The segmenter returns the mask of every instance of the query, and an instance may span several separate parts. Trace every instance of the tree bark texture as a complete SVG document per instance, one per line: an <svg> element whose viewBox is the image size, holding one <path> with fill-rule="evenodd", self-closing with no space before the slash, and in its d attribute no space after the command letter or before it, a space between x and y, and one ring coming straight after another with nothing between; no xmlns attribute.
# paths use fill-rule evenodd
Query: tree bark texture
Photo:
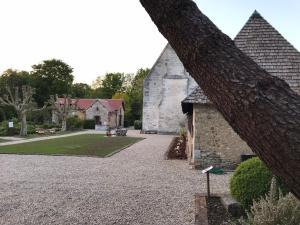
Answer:
<svg viewBox="0 0 300 225"><path fill-rule="evenodd" d="M21 113L20 118L21 122L20 131L20 136L27 136L27 123L26 112L22 112L24 113Z"/></svg>
<svg viewBox="0 0 300 225"><path fill-rule="evenodd" d="M67 129L67 118L63 118L62 120L62 124L61 131L66 131Z"/></svg>
<svg viewBox="0 0 300 225"><path fill-rule="evenodd" d="M206 16L202 14L194 2L190 0L140 0L159 30L166 38L174 49L187 70L200 86L231 126L276 175L283 179L292 192L300 199L300 96L292 90L285 81L270 75L236 47L231 39L220 31Z"/></svg>

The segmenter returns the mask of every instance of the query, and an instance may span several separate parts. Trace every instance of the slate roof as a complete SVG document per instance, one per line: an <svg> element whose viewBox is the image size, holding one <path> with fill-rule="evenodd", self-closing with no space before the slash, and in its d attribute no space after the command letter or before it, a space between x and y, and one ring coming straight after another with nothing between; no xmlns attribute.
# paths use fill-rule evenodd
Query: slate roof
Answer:
<svg viewBox="0 0 300 225"><path fill-rule="evenodd" d="M293 90L300 94L300 53L273 27L256 11L251 16L245 25L234 39L236 46L255 61L259 66L267 71L271 74L285 80Z"/></svg>
<svg viewBox="0 0 300 225"><path fill-rule="evenodd" d="M99 102L106 107L109 112L112 112L119 109L122 105L124 108L124 101L121 99L78 99L77 106L79 110L83 110L84 111L91 107L96 101L100 101ZM57 101L60 104L64 104L64 99L62 98L58 98ZM76 99L71 99L73 105L75 103Z"/></svg>
<svg viewBox="0 0 300 225"><path fill-rule="evenodd" d="M234 39L236 46L255 61L259 66L271 74L285 80L293 90L300 94L300 53L273 27L255 10L254 12L241 30ZM201 88L196 88L189 96L182 101L182 108L184 113L188 112L183 108L188 109L183 105L187 104L202 103L209 103Z"/></svg>
<svg viewBox="0 0 300 225"><path fill-rule="evenodd" d="M207 97L204 93L202 89L200 87L196 87L198 88L195 88L193 92L184 99L183 102L188 103L198 103L202 104L209 103L209 101Z"/></svg>
<svg viewBox="0 0 300 225"><path fill-rule="evenodd" d="M181 106L182 104L182 109L183 113L192 112L192 105L195 104L211 104L211 103L207 97L204 93L202 89L198 86L192 91L190 95L189 95L182 101Z"/></svg>

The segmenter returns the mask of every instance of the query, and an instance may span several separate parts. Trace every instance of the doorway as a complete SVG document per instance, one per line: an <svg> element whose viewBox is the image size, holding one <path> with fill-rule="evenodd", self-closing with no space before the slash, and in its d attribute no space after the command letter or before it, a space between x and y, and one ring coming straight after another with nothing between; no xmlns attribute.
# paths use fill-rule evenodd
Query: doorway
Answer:
<svg viewBox="0 0 300 225"><path fill-rule="evenodd" d="M95 124L98 125L102 125L101 118L100 116L95 116Z"/></svg>

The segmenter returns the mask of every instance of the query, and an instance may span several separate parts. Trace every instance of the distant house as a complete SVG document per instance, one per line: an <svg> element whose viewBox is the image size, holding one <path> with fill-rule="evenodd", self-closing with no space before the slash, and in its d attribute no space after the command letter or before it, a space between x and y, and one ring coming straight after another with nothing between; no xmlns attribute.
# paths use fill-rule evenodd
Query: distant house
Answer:
<svg viewBox="0 0 300 225"><path fill-rule="evenodd" d="M112 128L123 127L124 125L124 101L120 99L72 99L73 105L77 100L76 109L71 112L69 116L75 116L83 120L95 120L95 129L103 130L108 127ZM53 113L52 118L52 122L58 123L59 119L55 113ZM57 104L64 104L64 99L60 97L57 101Z"/></svg>
<svg viewBox="0 0 300 225"><path fill-rule="evenodd" d="M172 47L168 44L161 54L148 75L144 80L143 117L143 129L145 132L150 131L154 131L158 133L167 133L178 132L187 114L188 120L188 147L187 152L190 163L204 167L208 165L221 165L227 167L233 166L239 162L241 154L248 154L252 152L248 146L232 129L215 107L207 98L201 89L193 79L187 72ZM237 47L250 57L260 66L271 74L287 81L293 90L300 93L300 53L275 29L257 12L255 11L238 34L234 40Z"/></svg>

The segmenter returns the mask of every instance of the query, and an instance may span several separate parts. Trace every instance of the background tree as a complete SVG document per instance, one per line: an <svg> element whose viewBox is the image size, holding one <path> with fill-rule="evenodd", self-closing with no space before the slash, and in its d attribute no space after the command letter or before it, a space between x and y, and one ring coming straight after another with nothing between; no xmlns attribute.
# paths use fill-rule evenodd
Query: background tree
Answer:
<svg viewBox="0 0 300 225"><path fill-rule="evenodd" d="M62 126L61 129L62 131L66 131L67 129L67 119L73 110L76 110L77 106L78 100L73 101L69 95L63 95L63 98L58 98L58 95L52 95L51 94L50 99L51 108L55 114L61 121Z"/></svg>
<svg viewBox="0 0 300 225"><path fill-rule="evenodd" d="M49 100L50 96L56 94L60 95L65 94L70 94L74 77L72 74L73 70L70 66L61 60L55 59L46 60L39 64L32 66L33 70L31 73L33 78L33 84L36 89L35 99L39 106L43 105L47 101Z"/></svg>
<svg viewBox="0 0 300 225"><path fill-rule="evenodd" d="M125 103L125 115L124 124L125 126L129 126L133 125L134 121L137 120L141 120L142 115L143 99L143 82L145 77L146 77L150 70L148 68L144 69L142 68L137 71L135 75L130 75L130 79L127 79L128 84L127 82L124 86L124 92L118 92L114 94L112 98L115 99L123 99Z"/></svg>
<svg viewBox="0 0 300 225"><path fill-rule="evenodd" d="M19 87L15 87L14 89L14 93L12 93L11 89L8 85L6 88L8 94L4 94L3 97L0 97L0 104L14 107L21 122L20 136L27 136L27 121L26 117L28 112L37 111L43 110L45 107L38 109L35 106L35 102L34 104L33 99L34 89L29 86L22 86L21 91Z"/></svg>
<svg viewBox="0 0 300 225"><path fill-rule="evenodd" d="M112 99L123 99L125 107L124 116L124 126L127 127L133 124L132 120L131 119L131 100L128 94L129 93L122 92L124 93L115 93L112 97Z"/></svg>
<svg viewBox="0 0 300 225"><path fill-rule="evenodd" d="M137 120L141 120L142 116L143 100L143 83L144 79L148 74L150 71L150 69L146 68L147 69L140 68L136 73L136 74L131 83L131 87L128 94L129 95L131 111L130 119L130 123L133 124L134 121Z"/></svg>
<svg viewBox="0 0 300 225"><path fill-rule="evenodd" d="M12 91L15 87L21 87L24 85L31 85L32 81L30 74L26 71L19 71L11 69L8 69L1 74L0 79L0 96L2 96L7 93L7 89L5 88L9 87ZM15 110L13 106L9 105L4 105L0 106L0 121L13 118L13 117L17 117L16 111Z"/></svg>
<svg viewBox="0 0 300 225"><path fill-rule="evenodd" d="M104 77L103 78L99 76L93 84L93 88L95 89L94 93L94 97L111 99L114 94L120 92L125 92L126 88L127 88L129 75L122 73L106 73Z"/></svg>
<svg viewBox="0 0 300 225"><path fill-rule="evenodd" d="M90 98L92 95L92 89L88 84L82 83L76 83L72 85L72 96L76 98Z"/></svg>
<svg viewBox="0 0 300 225"><path fill-rule="evenodd" d="M10 88L17 87L21 87L24 85L32 85L32 79L30 73L26 71L21 71L10 69L8 69L1 74L0 79L0 93L2 94L6 91L6 87L9 86Z"/></svg>
<svg viewBox="0 0 300 225"><path fill-rule="evenodd" d="M261 68L249 57L236 47L233 41L219 30L206 16L202 14L193 1L189 0L140 0L159 30L169 42L187 70L202 88L205 93L232 127L251 148L266 164L275 175L279 176L300 200L300 96L292 90L286 82L269 74Z"/></svg>

